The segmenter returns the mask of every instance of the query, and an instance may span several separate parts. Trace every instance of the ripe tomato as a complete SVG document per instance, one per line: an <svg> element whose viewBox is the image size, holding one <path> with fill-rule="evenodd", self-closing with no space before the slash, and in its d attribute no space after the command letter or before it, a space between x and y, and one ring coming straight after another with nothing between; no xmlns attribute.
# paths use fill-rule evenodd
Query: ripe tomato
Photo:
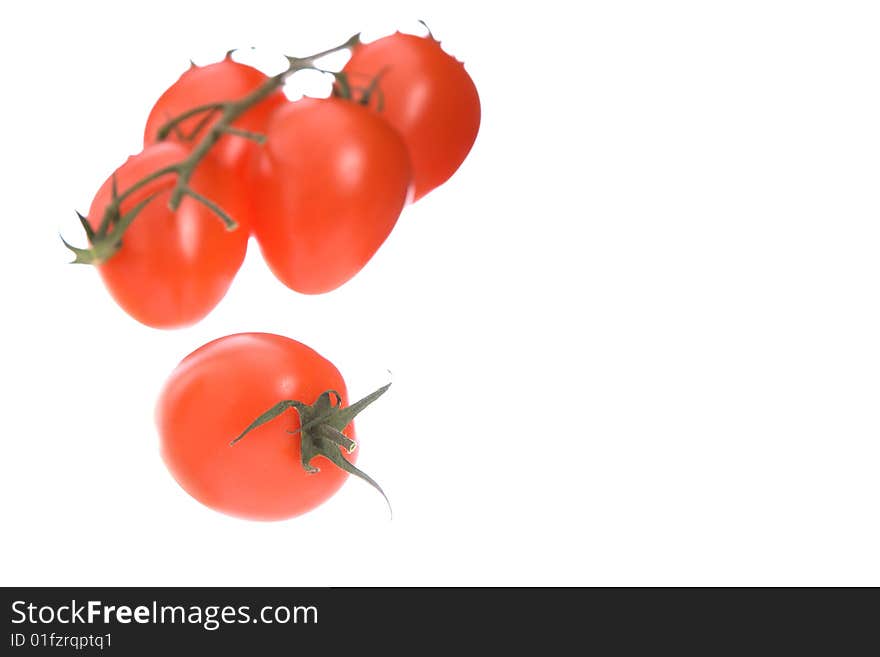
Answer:
<svg viewBox="0 0 880 657"><path fill-rule="evenodd" d="M378 85L384 102L380 114L402 137L409 151L412 164L416 200L447 180L461 165L476 139L480 122L480 101L475 85L461 63L443 51L436 39L397 33L356 47L344 69L352 86L367 86L378 75Z"/></svg>
<svg viewBox="0 0 880 657"><path fill-rule="evenodd" d="M388 236L406 202L411 180L411 172L406 149L399 137L389 126L366 108L350 101L336 98L321 99L306 98L288 104L277 111L267 129L268 140L261 154L259 165L254 231L265 259L276 276L289 287L300 292L312 294L327 292L345 283L365 265Z"/></svg>
<svg viewBox="0 0 880 657"><path fill-rule="evenodd" d="M246 212L241 207L242 199L226 186L217 184L217 164L209 156L200 163L190 181L193 190L212 200L240 223L236 230L228 231L215 214L193 198L185 197L176 213L169 210L168 203L177 175L163 176L126 198L120 207L123 214L151 195L157 195L140 213L124 234L120 250L98 267L102 279L117 303L134 318L147 325L158 328L173 328L192 324L206 315L224 296L245 255L249 231ZM121 192L147 175L184 159L189 151L179 144L169 142L148 146L140 154L130 157L116 172L117 188ZM97 192L88 213L89 224L97 231L112 196L112 175Z"/></svg>
<svg viewBox="0 0 880 657"><path fill-rule="evenodd" d="M162 94L150 112L145 128L144 145L157 142L157 133L169 120L195 107L212 103L238 100L254 90L268 80L266 75L254 68L234 61L228 56L221 61L202 67L194 65ZM260 145L252 140L236 135L225 134L212 149L212 154L219 163L237 175L245 175ZM277 90L248 110L233 123L234 127L248 131L262 133L272 112L287 101L282 91ZM201 122L206 114L199 114L181 122L178 127L184 136L189 135ZM180 134L172 131L166 139L173 141L181 141ZM221 115L216 111L206 125L212 125ZM204 128L199 134L204 134Z"/></svg>
<svg viewBox="0 0 880 657"><path fill-rule="evenodd" d="M304 464L302 442L307 431L300 431L300 414L292 409L250 431L245 439L230 445L259 416L283 400L298 400L306 404L315 403L328 390L337 391L341 408L348 405L344 380L335 366L312 349L289 338L263 333L245 333L227 336L204 345L185 358L172 373L161 394L156 411L162 455L174 478L191 496L211 508L235 516L258 520L279 520L302 514L330 498L344 483L348 473L322 456ZM341 428L347 439L354 439L354 427L348 422ZM349 466L355 454L345 459ZM309 473L306 466L319 469Z"/></svg>

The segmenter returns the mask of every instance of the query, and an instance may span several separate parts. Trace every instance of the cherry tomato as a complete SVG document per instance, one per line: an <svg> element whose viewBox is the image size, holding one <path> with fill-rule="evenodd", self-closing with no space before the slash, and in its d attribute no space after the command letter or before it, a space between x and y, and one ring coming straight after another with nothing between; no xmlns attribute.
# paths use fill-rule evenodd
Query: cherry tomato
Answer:
<svg viewBox="0 0 880 657"><path fill-rule="evenodd" d="M198 166L189 183L193 190L212 200L240 223L236 230L229 231L215 214L201 203L186 196L175 213L168 206L176 174L162 176L125 199L120 209L123 215L151 195L156 195L140 212L123 235L121 249L98 267L103 281L118 304L135 319L155 328L173 328L192 324L206 315L224 296L245 255L249 233L248 214L241 206L242 199L227 187L217 183L217 164L208 156ZM183 145L167 142L146 147L140 154L130 157L115 173L117 189L121 192L144 177L185 158L189 152ZM112 197L113 181L113 175L97 191L88 213L89 224L97 232Z"/></svg>
<svg viewBox="0 0 880 657"><path fill-rule="evenodd" d="M305 98L288 104L277 111L267 129L268 140L260 156L254 230L265 260L278 278L293 290L311 294L327 292L345 283L367 263L391 232L406 201L411 181L411 171L405 146L398 135L384 122L366 108L349 100Z"/></svg>
<svg viewBox="0 0 880 657"><path fill-rule="evenodd" d="M157 132L170 120L195 107L226 101L235 101L247 95L268 80L266 75L254 68L234 61L228 56L221 61L202 67L194 65L186 71L159 98L150 112L145 128L144 143L148 145L157 141ZM236 135L226 134L212 147L212 154L219 163L239 176L246 175L259 148L259 144L248 138ZM273 111L286 102L283 92L277 90L249 109L232 124L236 128L253 132L262 133ZM203 113L188 118L179 123L178 130L169 132L166 140L191 142L185 139L197 128L203 119L209 119L196 136L204 135L204 127L214 124L220 115L218 111L209 115Z"/></svg>
<svg viewBox="0 0 880 657"><path fill-rule="evenodd" d="M348 405L344 380L334 365L306 345L282 336L262 333L245 333L227 336L204 345L185 358L172 373L160 397L156 411L162 455L174 478L191 496L211 508L235 516L258 520L279 520L302 514L330 498L344 483L348 474L322 456L311 465L319 470L309 473L303 466L299 413L290 410L252 430L245 439L230 445L255 419L282 400L296 400L312 405L327 390L337 391L342 406ZM355 436L352 424L342 431L351 440ZM346 459L353 461L356 452Z"/></svg>
<svg viewBox="0 0 880 657"><path fill-rule="evenodd" d="M476 138L480 122L480 101L475 85L461 63L443 51L438 41L407 34L396 33L375 41L357 46L344 69L353 87L368 87L371 81L378 76L377 84L383 101L380 114L402 137L409 151L412 164L416 200L447 180L459 167L469 152Z"/></svg>

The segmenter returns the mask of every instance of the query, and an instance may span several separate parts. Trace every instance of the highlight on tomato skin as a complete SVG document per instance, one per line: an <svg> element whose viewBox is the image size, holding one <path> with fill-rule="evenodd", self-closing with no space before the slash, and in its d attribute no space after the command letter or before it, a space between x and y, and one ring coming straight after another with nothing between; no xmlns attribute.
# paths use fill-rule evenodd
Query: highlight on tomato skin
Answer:
<svg viewBox="0 0 880 657"><path fill-rule="evenodd" d="M247 436L230 445L253 421L282 400L298 400L305 404L315 403L326 391L336 391L339 407L349 407L345 383L336 366L308 346L287 337L264 333L242 333L219 338L190 353L172 372L157 402L156 417L162 456L173 477L192 498L217 511L244 519L271 521L292 518L313 509L329 499L345 482L349 474L321 455L310 463L319 470L309 473L302 461L300 414L290 409L248 432ZM346 440L355 440L354 426L349 423L341 430ZM346 462L353 463L358 453L358 449L345 455Z"/></svg>
<svg viewBox="0 0 880 657"><path fill-rule="evenodd" d="M218 164L210 156L200 163L190 182L192 189L214 200L239 221L239 228L229 231L212 211L192 198L184 198L176 212L169 209L169 200L177 175L171 174L160 177L126 198L120 206L123 214L151 196L152 200L143 208L125 233L121 247L113 257L97 266L101 278L116 302L133 318L146 325L156 328L178 328L193 324L208 314L225 295L244 259L250 229L248 208L235 189L223 184ZM171 142L149 145L139 154L132 156L107 179L96 194L88 212L88 222L96 232L113 195L114 177L118 189L124 189L144 177L182 160L189 153L184 146Z"/></svg>
<svg viewBox="0 0 880 657"><path fill-rule="evenodd" d="M399 133L407 146L412 164L416 200L447 181L463 162L472 148L479 130L481 115L480 99L475 84L465 69L464 64L445 52L432 36L422 37L398 32L354 48L350 59L343 69L352 87L366 88L374 79L379 90L371 103L379 115Z"/></svg>
<svg viewBox="0 0 880 657"><path fill-rule="evenodd" d="M326 293L343 285L363 268L388 237L407 201L413 179L407 149L396 132L367 108L349 100L337 98L304 98L277 109L267 129L267 141L261 153L255 193L256 210L254 222L254 232L265 260L277 278L293 290L308 294Z"/></svg>

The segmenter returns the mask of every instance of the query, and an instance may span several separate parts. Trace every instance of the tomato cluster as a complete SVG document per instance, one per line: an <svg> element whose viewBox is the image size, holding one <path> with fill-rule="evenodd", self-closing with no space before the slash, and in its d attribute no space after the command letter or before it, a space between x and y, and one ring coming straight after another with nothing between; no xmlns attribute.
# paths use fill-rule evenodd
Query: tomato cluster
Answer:
<svg viewBox="0 0 880 657"><path fill-rule="evenodd" d="M107 257L94 258L106 286L122 308L142 323L159 328L181 327L199 321L223 298L245 255L249 236L253 234L270 269L289 288L305 294L325 293L339 287L360 271L388 237L405 205L446 181L464 160L475 140L480 120L480 103L474 84L461 63L443 51L435 39L397 33L367 44L354 43L350 60L336 77L335 95L329 98L288 101L278 80L228 57L207 66L193 66L159 97L146 122L143 151L121 165L96 194L83 225L95 245L119 224L127 224ZM247 104L232 120L227 114L234 101ZM174 166L190 157L198 159L193 171ZM137 215L128 225L127 214Z"/></svg>
<svg viewBox="0 0 880 657"><path fill-rule="evenodd" d="M207 66L193 66L162 94L150 112L144 132L144 149L117 169L96 193L87 216L79 216L90 242L89 249L70 248L78 262L94 264L118 305L140 322L156 328L178 328L201 320L224 297L244 258L251 234L276 277L293 290L308 294L326 293L344 284L362 269L391 233L403 208L446 181L463 162L476 138L481 116L477 91L462 64L444 52L435 39L397 33L364 45L356 35L341 45L308 58L289 58L288 70L271 78L229 57ZM305 345L285 337L259 332L222 337L194 351L173 371L158 401L157 416L163 458L178 483L196 499L221 512L250 519L275 520L296 516L324 502L353 474L384 493L377 483L355 466L353 418L389 389L387 385L349 405L344 381L335 366ZM287 76L327 54L351 48L352 58L336 76L333 96L289 101L281 89Z"/></svg>

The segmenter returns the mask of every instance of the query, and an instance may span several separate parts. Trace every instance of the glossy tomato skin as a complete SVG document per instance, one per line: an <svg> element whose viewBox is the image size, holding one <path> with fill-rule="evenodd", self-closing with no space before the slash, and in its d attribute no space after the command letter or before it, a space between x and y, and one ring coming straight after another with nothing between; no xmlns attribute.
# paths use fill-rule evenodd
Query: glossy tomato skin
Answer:
<svg viewBox="0 0 880 657"><path fill-rule="evenodd" d="M411 181L411 171L406 149L399 136L370 110L351 101L335 98L321 99L306 98L288 104L277 111L267 130L268 140L260 157L256 198L257 209L254 220L254 232L266 261L277 277L290 288L306 294L324 293L339 287L360 271L387 238L406 203Z"/></svg>
<svg viewBox="0 0 880 657"><path fill-rule="evenodd" d="M234 61L228 56L221 61L205 66L193 66L182 74L159 98L150 112L145 128L144 145L156 143L158 131L171 119L195 107L212 103L238 100L266 82L269 78L255 68ZM241 136L227 134L222 136L212 149L212 153L217 162L237 176L246 176L259 149L259 144ZM233 123L234 127L254 132L262 133L275 109L287 102L285 96L279 89L249 109ZM179 128L184 135L188 135L205 116L200 114L180 122ZM181 141L172 131L165 140ZM218 112L208 124L212 124L220 117Z"/></svg>
<svg viewBox="0 0 880 657"><path fill-rule="evenodd" d="M200 163L190 182L194 190L211 199L241 223L236 231L228 231L216 215L194 199L185 197L177 211L170 211L168 204L176 178L175 174L164 176L130 196L121 205L123 214L151 194L158 192L157 196L140 212L123 236L121 249L97 267L104 283L118 304L130 315L146 325L157 328L175 328L189 325L203 318L224 296L244 258L249 234L248 213L241 206L242 199L226 186L217 184L217 164L209 157ZM120 192L147 175L183 159L189 151L181 145L168 142L146 147L140 154L131 157L116 171L117 187ZM88 222L97 231L112 196L112 175L99 189L89 209Z"/></svg>
<svg viewBox="0 0 880 657"><path fill-rule="evenodd" d="M327 500L342 486L348 474L321 456L311 462L320 472L309 474L302 467L299 435L287 433L299 428L299 417L293 409L256 429L233 446L229 445L255 418L281 400L294 399L311 405L327 389L339 391L344 405L349 405L344 381L335 366L312 349L286 337L262 333L244 333L224 337L207 344L186 357L174 371L161 394L156 412L163 458L175 479L191 496L211 508L230 515L255 520L281 520L302 514ZM352 424L343 432L354 440ZM346 457L353 461L357 451Z"/></svg>
<svg viewBox="0 0 880 657"><path fill-rule="evenodd" d="M418 199L447 180L459 167L468 154L477 136L481 114L479 95L463 64L442 50L440 43L432 38L397 33L354 48L351 58L344 68L353 85L365 86L376 76L381 74L378 85L382 92L384 104L379 113L402 137L408 148L413 168L414 198Z"/></svg>

